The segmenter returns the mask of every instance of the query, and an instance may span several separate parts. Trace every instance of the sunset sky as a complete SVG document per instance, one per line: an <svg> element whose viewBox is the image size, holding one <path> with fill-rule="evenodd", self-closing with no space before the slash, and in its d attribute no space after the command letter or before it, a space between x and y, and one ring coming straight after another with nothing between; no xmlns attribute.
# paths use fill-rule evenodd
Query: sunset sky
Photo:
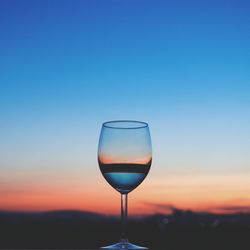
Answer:
<svg viewBox="0 0 250 250"><path fill-rule="evenodd" d="M97 159L98 140L102 122L109 120L128 119L145 121L149 123L152 138L153 162L149 175L141 185L129 195L129 214L142 214L171 212L174 208L221 213L226 213L250 211L250 18L250 3L244 0L176 1L123 0L35 0L0 0L0 210L15 211L43 211L63 209L72 209L98 212L108 214L120 214L120 195L103 178L99 169Z"/></svg>

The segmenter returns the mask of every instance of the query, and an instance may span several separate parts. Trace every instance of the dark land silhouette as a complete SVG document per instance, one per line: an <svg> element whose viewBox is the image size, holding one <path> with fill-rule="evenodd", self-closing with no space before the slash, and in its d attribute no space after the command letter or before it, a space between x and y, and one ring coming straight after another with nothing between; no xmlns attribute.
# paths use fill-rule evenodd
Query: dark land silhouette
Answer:
<svg viewBox="0 0 250 250"><path fill-rule="evenodd" d="M226 250L230 249L239 250L250 250L250 214L246 213L228 214L220 215L205 213L197 213L175 209L171 215L158 214L140 217L134 217L129 219L129 229L128 236L131 242L141 245L147 246L151 249L188 250ZM36 249L46 248L49 249L94 249L117 242L119 239L120 225L120 221L118 217L107 216L90 212L70 211L54 211L41 213L0 212L0 248L11 249L9 248Z"/></svg>

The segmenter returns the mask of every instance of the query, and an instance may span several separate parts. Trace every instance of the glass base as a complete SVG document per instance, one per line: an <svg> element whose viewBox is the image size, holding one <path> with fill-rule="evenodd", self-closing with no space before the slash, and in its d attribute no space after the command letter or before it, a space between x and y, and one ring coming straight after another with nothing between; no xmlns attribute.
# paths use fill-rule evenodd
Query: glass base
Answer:
<svg viewBox="0 0 250 250"><path fill-rule="evenodd" d="M102 250L148 250L148 248L146 247L138 246L134 244L130 243L127 241L120 241L120 242L115 244L99 248Z"/></svg>

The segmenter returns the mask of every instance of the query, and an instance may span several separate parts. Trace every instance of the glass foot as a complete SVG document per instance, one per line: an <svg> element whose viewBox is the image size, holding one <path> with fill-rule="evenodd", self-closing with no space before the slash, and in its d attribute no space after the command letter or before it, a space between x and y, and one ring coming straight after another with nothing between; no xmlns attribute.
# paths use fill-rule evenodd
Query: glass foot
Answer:
<svg viewBox="0 0 250 250"><path fill-rule="evenodd" d="M148 248L146 247L137 246L137 245L130 243L127 241L121 241L121 242L108 246L102 247L99 249L104 250L148 250Z"/></svg>

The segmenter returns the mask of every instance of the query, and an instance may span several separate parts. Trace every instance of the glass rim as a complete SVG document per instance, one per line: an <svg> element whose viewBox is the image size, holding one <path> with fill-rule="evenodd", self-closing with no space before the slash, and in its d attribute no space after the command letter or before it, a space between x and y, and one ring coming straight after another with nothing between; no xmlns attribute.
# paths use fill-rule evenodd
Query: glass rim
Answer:
<svg viewBox="0 0 250 250"><path fill-rule="evenodd" d="M113 129L139 129L148 127L148 123L142 121L134 120L112 120L103 123L103 127ZM124 126L126 123L131 125ZM124 124L123 126L119 126L120 123L120 125Z"/></svg>

